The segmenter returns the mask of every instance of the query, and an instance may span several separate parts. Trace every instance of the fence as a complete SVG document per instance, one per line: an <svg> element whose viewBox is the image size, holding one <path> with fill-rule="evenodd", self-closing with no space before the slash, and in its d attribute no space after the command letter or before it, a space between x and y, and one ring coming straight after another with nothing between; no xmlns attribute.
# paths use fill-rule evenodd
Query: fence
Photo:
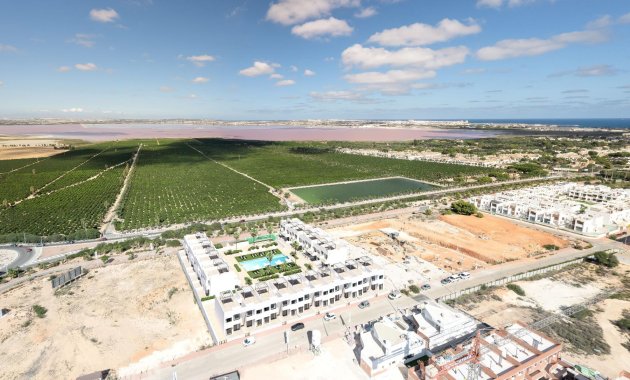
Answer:
<svg viewBox="0 0 630 380"><path fill-rule="evenodd" d="M216 336L212 327L205 309L201 300L198 293L195 288L194 283L189 274L185 263L182 258L182 254L178 251L177 256L183 271L187 279L193 293L194 297L203 317L206 324L209 332L213 340L214 344L218 344L219 340Z"/></svg>
<svg viewBox="0 0 630 380"><path fill-rule="evenodd" d="M84 274L81 265L67 272L55 277L51 279L52 288L54 289L59 288L71 282L80 277Z"/></svg>
<svg viewBox="0 0 630 380"><path fill-rule="evenodd" d="M546 267L537 269L530 271L513 275L468 288L456 291L444 296L438 297L436 301L443 301L455 299L463 295L464 295L476 292L485 288L505 285L509 283L521 280L561 269L568 266L579 263L584 261L584 257L580 257L572 260Z"/></svg>

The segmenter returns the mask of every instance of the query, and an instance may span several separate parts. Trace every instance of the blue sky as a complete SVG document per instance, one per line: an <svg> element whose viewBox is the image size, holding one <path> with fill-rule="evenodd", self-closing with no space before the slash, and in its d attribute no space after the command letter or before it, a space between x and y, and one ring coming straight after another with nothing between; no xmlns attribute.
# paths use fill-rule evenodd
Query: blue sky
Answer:
<svg viewBox="0 0 630 380"><path fill-rule="evenodd" d="M162 0L62 1L0 0L0 117L139 118L294 119L308 118L409 119L600 117L630 117L630 2L615 0L331 0L203 0L172 1Z"/></svg>

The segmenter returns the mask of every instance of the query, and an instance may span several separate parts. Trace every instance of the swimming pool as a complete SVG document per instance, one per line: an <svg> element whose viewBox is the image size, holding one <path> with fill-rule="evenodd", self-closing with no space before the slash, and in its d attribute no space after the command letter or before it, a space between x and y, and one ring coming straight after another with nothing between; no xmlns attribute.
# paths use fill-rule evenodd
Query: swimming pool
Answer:
<svg viewBox="0 0 630 380"><path fill-rule="evenodd" d="M252 271L256 270L261 269L270 265L274 266L276 265L283 264L289 261L288 257L283 254L275 254L272 259L271 262L265 257L258 258L250 260L240 262L239 265L246 271Z"/></svg>

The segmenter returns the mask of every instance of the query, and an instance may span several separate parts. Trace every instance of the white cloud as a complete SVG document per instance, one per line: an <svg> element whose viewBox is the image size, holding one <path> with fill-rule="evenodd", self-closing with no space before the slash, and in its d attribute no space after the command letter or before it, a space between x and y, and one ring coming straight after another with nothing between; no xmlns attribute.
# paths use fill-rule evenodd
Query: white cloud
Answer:
<svg viewBox="0 0 630 380"><path fill-rule="evenodd" d="M268 75L273 74L275 70L273 66L265 62L255 61L253 66L247 68L240 71L239 74L244 76L253 77L264 75Z"/></svg>
<svg viewBox="0 0 630 380"><path fill-rule="evenodd" d="M79 33L77 33L74 37L68 40L68 42L72 43L89 48L94 46L96 42L94 41L95 35Z"/></svg>
<svg viewBox="0 0 630 380"><path fill-rule="evenodd" d="M273 74L271 74L269 78L272 79L279 80L277 79L282 79L285 77L281 74L275 73Z"/></svg>
<svg viewBox="0 0 630 380"><path fill-rule="evenodd" d="M499 8L505 4L506 4L510 7L516 7L533 3L538 0L477 0L477 6L482 7ZM551 0L549 1L555 1Z"/></svg>
<svg viewBox="0 0 630 380"><path fill-rule="evenodd" d="M291 64L290 69L292 72L296 72L298 71L298 67L294 65L292 65Z"/></svg>
<svg viewBox="0 0 630 380"><path fill-rule="evenodd" d="M315 72L309 69L305 69L304 72L304 76L315 76L316 74Z"/></svg>
<svg viewBox="0 0 630 380"><path fill-rule="evenodd" d="M467 74L481 74L486 72L486 69L484 68L470 68L463 70L462 73Z"/></svg>
<svg viewBox="0 0 630 380"><path fill-rule="evenodd" d="M300 23L310 19L320 18L331 15L332 10L343 7L356 7L360 6L360 0L280 0L270 5L266 16L267 20L285 25L291 25Z"/></svg>
<svg viewBox="0 0 630 380"><path fill-rule="evenodd" d="M11 45L5 44L0 43L0 52L16 52L17 50L17 48Z"/></svg>
<svg viewBox="0 0 630 380"><path fill-rule="evenodd" d="M604 28L609 26L613 24L615 22L614 21L610 15L604 15L592 21L587 24L587 28L590 29Z"/></svg>
<svg viewBox="0 0 630 380"><path fill-rule="evenodd" d="M333 17L326 19L322 19L305 23L305 24L294 26L292 29L292 34L308 39L325 36L330 36L334 37L351 35L353 28L344 20L340 20Z"/></svg>
<svg viewBox="0 0 630 380"><path fill-rule="evenodd" d="M206 83L210 80L208 79L210 78L204 77L198 76L200 77L195 77L192 81L192 83L199 84Z"/></svg>
<svg viewBox="0 0 630 380"><path fill-rule="evenodd" d="M620 17L618 21L623 24L629 24L630 22L630 13L628 13Z"/></svg>
<svg viewBox="0 0 630 380"><path fill-rule="evenodd" d="M204 66L209 62L211 62L215 60L214 56L209 55L205 54L204 55L200 55L190 56L186 57L186 59L194 64L199 67L203 67Z"/></svg>
<svg viewBox="0 0 630 380"><path fill-rule="evenodd" d="M68 66L61 66L57 68L57 71L60 72L67 72L71 71L72 68Z"/></svg>
<svg viewBox="0 0 630 380"><path fill-rule="evenodd" d="M276 82L275 86L281 86L281 87L294 85L296 83L294 80L286 79L288 80L283 80Z"/></svg>
<svg viewBox="0 0 630 380"><path fill-rule="evenodd" d="M354 16L357 18L368 18L373 16L377 14L377 12L375 8L373 7L367 7L360 10L360 11L355 13Z"/></svg>
<svg viewBox="0 0 630 380"><path fill-rule="evenodd" d="M77 70L84 71L94 71L98 69L97 65L96 65L93 63L87 63L83 64L75 64L74 66Z"/></svg>
<svg viewBox="0 0 630 380"><path fill-rule="evenodd" d="M159 89L160 92L165 93L170 93L175 91L175 89L169 86L161 86Z"/></svg>
<svg viewBox="0 0 630 380"><path fill-rule="evenodd" d="M427 45L439 42L443 42L458 37L480 33L481 28L474 20L470 20L465 24L457 20L445 18L435 26L420 23L416 23L398 28L388 29L373 35L369 38L369 42L377 43L384 46L414 46Z"/></svg>
<svg viewBox="0 0 630 380"><path fill-rule="evenodd" d="M404 66L416 66L431 70L458 64L464 62L469 51L465 46L452 47L436 50L421 47L405 48L393 51L383 48L369 47L364 47L358 43L344 50L342 54L342 60L345 65L349 67L355 66L365 69L370 69L385 66L403 67Z"/></svg>
<svg viewBox="0 0 630 380"><path fill-rule="evenodd" d="M587 43L591 44L603 42L607 40L607 33L601 30L584 30L559 34L547 39L534 38L522 39L508 39L499 41L495 45L482 48L477 51L476 55L479 59L488 61L519 57L524 56L534 56L561 49L570 44L579 43Z"/></svg>
<svg viewBox="0 0 630 380"><path fill-rule="evenodd" d="M106 9L92 9L90 12L90 18L94 21L105 23L113 22L119 19L119 15L114 9L110 8Z"/></svg>
<svg viewBox="0 0 630 380"><path fill-rule="evenodd" d="M1 88L4 84L4 82L2 81L0 81L0 86Z"/></svg>
<svg viewBox="0 0 630 380"><path fill-rule="evenodd" d="M609 76L613 76L619 73L618 69L610 65L605 64L595 65L590 66L580 67L574 70L571 70L559 72L549 75L552 77L559 77L571 75L581 77L594 77Z"/></svg>
<svg viewBox="0 0 630 380"><path fill-rule="evenodd" d="M61 111L65 113L81 113L85 111L81 108L70 108L68 109L62 109Z"/></svg>
<svg viewBox="0 0 630 380"><path fill-rule="evenodd" d="M356 74L348 74L343 78L350 83L360 85L361 89L366 90L373 90L388 94L400 94L407 93L418 84L416 82L423 79L432 78L436 76L436 71L409 70L391 70L384 72L364 72Z"/></svg>
<svg viewBox="0 0 630 380"><path fill-rule="evenodd" d="M335 101L339 100L348 101L355 101L364 99L365 95L361 93L350 91L330 91L326 92L312 92L308 95L315 100L322 101Z"/></svg>

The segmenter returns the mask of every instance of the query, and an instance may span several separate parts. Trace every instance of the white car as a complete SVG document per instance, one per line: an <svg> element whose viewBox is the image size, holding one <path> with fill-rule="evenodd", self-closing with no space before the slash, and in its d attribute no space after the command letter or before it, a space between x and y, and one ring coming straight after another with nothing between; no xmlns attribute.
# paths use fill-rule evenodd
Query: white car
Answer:
<svg viewBox="0 0 630 380"><path fill-rule="evenodd" d="M254 336L249 336L251 337L247 337L243 342L243 344L245 347L250 346L256 343L256 340Z"/></svg>
<svg viewBox="0 0 630 380"><path fill-rule="evenodd" d="M459 280L460 280L460 276L458 275L452 275L447 278L452 282L455 282Z"/></svg>
<svg viewBox="0 0 630 380"><path fill-rule="evenodd" d="M333 313L326 313L324 317L324 320L327 321L331 321L335 319L336 319L336 315Z"/></svg>
<svg viewBox="0 0 630 380"><path fill-rule="evenodd" d="M401 297L401 293L398 291L393 291L389 293L388 298L391 300L397 299Z"/></svg>
<svg viewBox="0 0 630 380"><path fill-rule="evenodd" d="M462 273L458 273L460 274L458 275L460 279L467 279L471 277L470 273L466 272L460 272Z"/></svg>

